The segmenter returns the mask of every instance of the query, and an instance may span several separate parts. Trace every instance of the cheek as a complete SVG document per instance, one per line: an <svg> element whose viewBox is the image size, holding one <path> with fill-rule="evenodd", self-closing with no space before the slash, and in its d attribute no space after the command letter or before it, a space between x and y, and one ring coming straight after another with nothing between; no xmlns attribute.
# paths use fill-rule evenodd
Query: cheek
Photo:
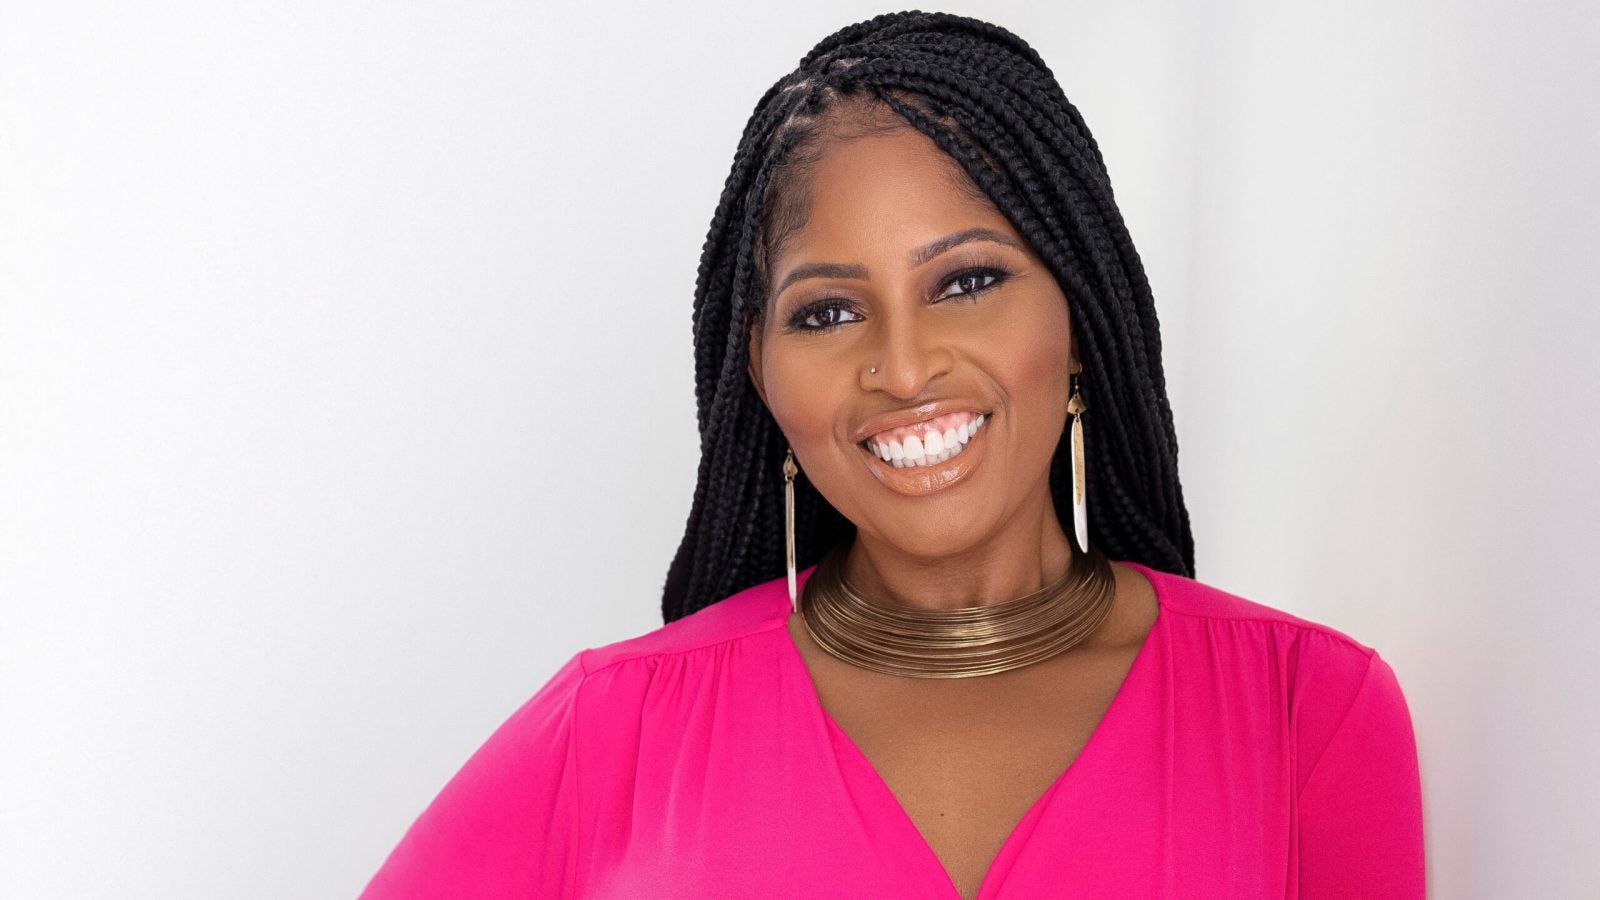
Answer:
<svg viewBox="0 0 1600 900"><path fill-rule="evenodd" d="M825 354L791 346L774 347L764 355L763 364L768 407L790 443L796 446L797 455L803 453L803 446L832 437L839 399L846 389L835 383L839 375L839 367L831 362Z"/></svg>
<svg viewBox="0 0 1600 900"><path fill-rule="evenodd" d="M1030 336L1028 341L1019 346L1014 358L1018 381L1031 387L1045 399L1060 394L1064 410L1066 393L1070 383L1069 367L1068 336L1063 333L1049 334L1042 332Z"/></svg>
<svg viewBox="0 0 1600 900"><path fill-rule="evenodd" d="M1031 315L1021 317L1024 327L1013 330L1012 350L1003 357L1005 386L1015 402L1051 422L1059 418L1064 424L1070 387L1070 322L1064 298L1046 295L1030 306ZM1039 432L1053 441L1058 435L1045 428Z"/></svg>

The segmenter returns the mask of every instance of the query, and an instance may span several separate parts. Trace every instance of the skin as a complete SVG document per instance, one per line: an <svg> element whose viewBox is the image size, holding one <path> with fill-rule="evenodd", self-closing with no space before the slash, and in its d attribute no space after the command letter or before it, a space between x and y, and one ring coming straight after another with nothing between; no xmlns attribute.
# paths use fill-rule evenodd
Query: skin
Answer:
<svg viewBox="0 0 1600 900"><path fill-rule="evenodd" d="M909 128L834 141L826 150L809 184L807 221L774 253L772 283L778 287L750 340L750 377L793 448L799 468L831 504L858 527L846 577L870 594L913 605L948 607L1005 601L1037 589L1068 569L1073 551L1053 509L1047 470L1068 416L1069 372L1080 372L1066 299L1055 279L1001 212L956 187L959 168L930 141ZM952 465L928 473L924 483L897 491L852 434L873 416L936 400L965 402L990 414L984 429ZM989 229L1002 239L966 242L916 266L907 256L932 241L975 228ZM865 267L866 278L807 278L785 285L790 272L820 262ZM803 331L790 323L796 312L832 298L839 310L815 312L808 325L839 323L828 331ZM951 285L952 277L977 267L1005 275L998 283L992 275Z"/></svg>
<svg viewBox="0 0 1600 900"><path fill-rule="evenodd" d="M928 139L910 128L852 137L847 128L826 144L806 190L806 223L779 246L770 265L775 292L750 337L750 378L790 443L804 476L858 529L845 566L848 579L870 597L932 609L998 603L1032 592L1066 572L1074 551L1054 511L1047 469L1066 422L1070 372L1081 371L1070 327L1069 302L1048 269L1000 212L960 186L961 170ZM1117 588L1111 615L1087 641L1049 660L999 675L947 680L903 678L857 669L820 649L796 614L787 625L826 711L873 766L964 897L974 897L995 855L1025 813L1073 761L1103 717L1157 614L1155 594L1142 574L1114 562ZM886 471L858 445L855 434L869 418L936 400L960 401L992 415L965 451L938 469ZM979 227L994 232L917 263L910 255L935 240ZM855 277L814 277L783 285L793 271L820 263L859 267Z"/></svg>

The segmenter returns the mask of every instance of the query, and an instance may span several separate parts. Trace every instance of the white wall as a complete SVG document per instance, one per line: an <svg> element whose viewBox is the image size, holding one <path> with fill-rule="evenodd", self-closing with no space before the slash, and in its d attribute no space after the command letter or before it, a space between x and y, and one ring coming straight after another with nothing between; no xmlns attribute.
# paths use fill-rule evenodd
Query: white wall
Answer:
<svg viewBox="0 0 1600 900"><path fill-rule="evenodd" d="M688 509L696 462L688 311L700 246L742 125L762 91L828 31L885 9L857 3L614 8L602 4L125 4L37 3L0 12L0 897L352 897L411 820L489 731L575 651L657 626L659 590ZM1600 803L1596 592L1584 576L1600 533L1595 363L1600 111L1593 4L1102 4L961 4L1037 45L1097 134L1157 294L1203 580L1336 626L1383 651L1408 691L1421 745L1432 882L1438 897L1593 896Z"/></svg>
<svg viewBox="0 0 1600 900"><path fill-rule="evenodd" d="M1202 574L1344 628L1389 658L1406 690L1419 736L1431 881L1436 897L1600 898L1600 770L1600 656L1593 648L1600 620L1592 571L1600 544L1600 376L1592 345L1600 333L1600 8L1592 4L1260 4L1202 24L1198 100L1196 236L1179 437Z"/></svg>

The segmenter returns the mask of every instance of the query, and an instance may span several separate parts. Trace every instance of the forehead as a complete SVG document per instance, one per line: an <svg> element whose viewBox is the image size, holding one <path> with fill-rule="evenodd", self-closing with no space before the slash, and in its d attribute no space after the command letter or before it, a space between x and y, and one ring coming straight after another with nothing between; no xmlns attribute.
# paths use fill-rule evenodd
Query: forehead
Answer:
<svg viewBox="0 0 1600 900"><path fill-rule="evenodd" d="M984 207L991 205L954 159L938 148L929 137L909 126L863 134L835 138L824 145L813 185L814 189L829 187L851 193L880 184L896 184L943 195L954 194L949 198Z"/></svg>
<svg viewBox="0 0 1600 900"><path fill-rule="evenodd" d="M951 232L982 225L1014 233L1010 223L967 177L959 165L922 133L908 127L830 140L824 144L805 186L803 224L785 241L780 256L797 259L829 251L892 245L916 246Z"/></svg>

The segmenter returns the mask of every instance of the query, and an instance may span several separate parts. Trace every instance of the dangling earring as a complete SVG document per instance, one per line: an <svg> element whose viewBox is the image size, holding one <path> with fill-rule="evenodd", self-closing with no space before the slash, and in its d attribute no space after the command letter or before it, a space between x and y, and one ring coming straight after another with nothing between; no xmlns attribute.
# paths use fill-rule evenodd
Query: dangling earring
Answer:
<svg viewBox="0 0 1600 900"><path fill-rule="evenodd" d="M1087 552L1088 536L1086 505L1086 482L1083 429L1080 415L1087 410L1078 388L1078 375L1074 374L1072 378L1072 391L1067 410L1073 417L1070 436L1072 471L1072 500L1075 535L1079 552Z"/></svg>
<svg viewBox="0 0 1600 900"><path fill-rule="evenodd" d="M793 454L792 449L788 449L783 464L785 507L786 555L788 593L792 610L798 610L796 580L796 563L794 521L794 478L798 471Z"/></svg>

